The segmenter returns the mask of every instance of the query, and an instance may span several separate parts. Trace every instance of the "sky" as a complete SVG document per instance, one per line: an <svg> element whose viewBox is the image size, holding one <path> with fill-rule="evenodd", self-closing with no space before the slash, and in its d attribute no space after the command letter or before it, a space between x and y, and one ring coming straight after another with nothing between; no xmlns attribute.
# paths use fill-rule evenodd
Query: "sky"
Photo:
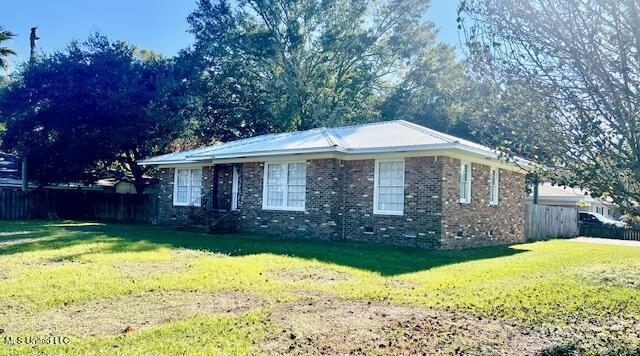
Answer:
<svg viewBox="0 0 640 356"><path fill-rule="evenodd" d="M195 0L112 0L106 1L83 0L4 0L0 14L0 26L17 34L16 39L5 44L19 53L14 62L21 62L29 59L29 32L31 27L37 26L39 38L38 50L47 53L63 49L72 39L83 39L92 33L99 32L106 35L111 39L125 40L141 48L150 49L167 56L175 55L179 50L188 46L193 42L193 38L187 31L186 17L195 7ZM458 38L456 18L457 0L432 0L432 7L426 15L428 19L434 22L439 30L439 40L458 46Z"/></svg>

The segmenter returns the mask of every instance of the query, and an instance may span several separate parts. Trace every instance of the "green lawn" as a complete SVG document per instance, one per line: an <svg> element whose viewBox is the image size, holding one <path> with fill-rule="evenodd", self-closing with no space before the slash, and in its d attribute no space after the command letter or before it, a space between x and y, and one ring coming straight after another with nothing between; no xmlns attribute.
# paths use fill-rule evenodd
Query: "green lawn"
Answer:
<svg viewBox="0 0 640 356"><path fill-rule="evenodd" d="M0 222L0 338L64 336L68 342L62 345L0 345L0 354L16 354L31 350L39 353L110 354L178 353L197 354L279 354L283 353L376 354L425 352L490 354L551 353L593 353L630 354L640 352L640 248L579 243L560 240L462 251L430 251L358 244L238 235L209 235L181 232L150 226L71 222Z"/></svg>

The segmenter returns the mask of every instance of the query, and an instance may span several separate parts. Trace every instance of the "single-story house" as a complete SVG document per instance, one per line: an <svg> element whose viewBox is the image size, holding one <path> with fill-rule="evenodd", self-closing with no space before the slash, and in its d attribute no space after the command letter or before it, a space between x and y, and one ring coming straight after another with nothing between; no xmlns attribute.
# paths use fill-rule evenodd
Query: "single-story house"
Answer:
<svg viewBox="0 0 640 356"><path fill-rule="evenodd" d="M325 239L366 241L440 249L512 243L525 240L525 174L518 165L504 161L493 149L402 120L353 126L264 135L182 152L148 158L138 164L158 166L160 171L159 223L187 223L196 210L228 211L236 230L243 232Z"/></svg>
<svg viewBox="0 0 640 356"><path fill-rule="evenodd" d="M554 185L550 183L543 183L538 185L538 205L545 205L556 206L577 207L579 211L598 213L608 218L618 220L622 214L619 206L612 202L610 198L603 197L597 198L593 198L587 190L563 186ZM531 204L533 201L533 196L531 194L527 199Z"/></svg>

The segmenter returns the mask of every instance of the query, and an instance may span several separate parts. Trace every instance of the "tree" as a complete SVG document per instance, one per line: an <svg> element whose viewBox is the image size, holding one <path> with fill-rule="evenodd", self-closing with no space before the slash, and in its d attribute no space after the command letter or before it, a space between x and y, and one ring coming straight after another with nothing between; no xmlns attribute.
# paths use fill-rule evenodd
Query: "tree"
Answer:
<svg viewBox="0 0 640 356"><path fill-rule="evenodd" d="M9 63L7 59L11 55L15 56L16 52L9 48L2 45L2 43L11 39L16 35L11 32L7 30L0 26L0 68L5 70L9 67Z"/></svg>
<svg viewBox="0 0 640 356"><path fill-rule="evenodd" d="M544 166L546 173L559 183L587 188L595 195L608 195L625 208L637 210L637 204L640 200L640 53L640 2L632 0L564 0L467 0L460 3L460 28L464 31L469 54L477 74L503 92L512 88L511 93L517 102L532 104L531 115L514 116L510 121L500 120L499 114L490 118L513 136L504 142L503 148L514 154L539 150L542 154L537 157Z"/></svg>
<svg viewBox="0 0 640 356"><path fill-rule="evenodd" d="M414 66L405 74L401 84L396 86L384 99L380 107L381 115L384 119L402 119L410 121L444 132L465 138L473 139L473 134L468 126L467 105L470 90L474 88L474 84L467 77L465 63L457 61L454 48L445 44L439 44L422 54ZM431 38L430 42L436 40Z"/></svg>
<svg viewBox="0 0 640 356"><path fill-rule="evenodd" d="M73 43L64 51L40 57L31 63L24 65L0 95L0 119L7 124L2 143L2 149L15 151L29 158L29 175L42 183L77 181L86 177L86 173L98 167L116 166L133 174L137 191L141 193L144 189L143 176L147 169L136 164L138 159L165 151L167 147L177 135L179 122L171 115L181 105L171 96L174 86L170 62L156 55L151 55L123 42L112 42L99 34L82 43Z"/></svg>
<svg viewBox="0 0 640 356"><path fill-rule="evenodd" d="M250 89L252 93L250 104L241 108L250 112L254 122L259 121L270 131L288 130L366 122L380 118L380 107L385 97L405 83L405 76L415 75L431 51L437 51L433 27L423 16L430 3L428 0L395 0L391 1L353 0L286 0L244 0L232 7L224 0L216 1L200 0L197 9L189 16L189 23L196 40L192 53L203 66L209 81L224 89L222 97L233 97L231 87Z"/></svg>
<svg viewBox="0 0 640 356"><path fill-rule="evenodd" d="M209 2L201 2L197 10L187 19L196 40L193 46L180 52L176 60L176 77L182 79L175 89L176 96L184 99L180 115L184 124L184 130L177 149L192 148L199 145L210 144L216 141L226 141L264 133L271 130L272 119L264 99L264 91L261 87L262 82L242 46L247 44L240 39L238 20L231 11L229 4L222 2L214 5Z"/></svg>

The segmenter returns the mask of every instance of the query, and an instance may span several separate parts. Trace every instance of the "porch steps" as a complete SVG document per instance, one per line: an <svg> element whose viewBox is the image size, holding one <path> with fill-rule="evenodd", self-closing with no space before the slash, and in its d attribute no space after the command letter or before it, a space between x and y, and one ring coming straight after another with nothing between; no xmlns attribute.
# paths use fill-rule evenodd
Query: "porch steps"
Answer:
<svg viewBox="0 0 640 356"><path fill-rule="evenodd" d="M180 225L175 228L176 231L194 232L199 233L211 233L212 231L211 226L207 225L183 224L185 225Z"/></svg>
<svg viewBox="0 0 640 356"><path fill-rule="evenodd" d="M218 211L209 210L191 217L188 222L175 227L177 231L184 231L214 234L223 234L235 232L235 222L232 213L234 212L226 211Z"/></svg>

